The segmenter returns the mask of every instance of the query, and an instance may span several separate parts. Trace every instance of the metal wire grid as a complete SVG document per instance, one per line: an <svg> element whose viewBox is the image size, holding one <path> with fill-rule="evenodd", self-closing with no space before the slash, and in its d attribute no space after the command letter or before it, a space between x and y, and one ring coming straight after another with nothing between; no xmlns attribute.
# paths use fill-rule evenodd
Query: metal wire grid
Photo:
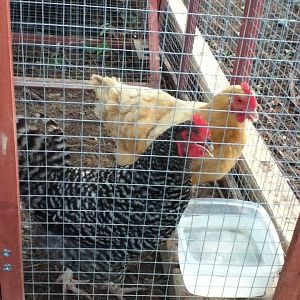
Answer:
<svg viewBox="0 0 300 300"><path fill-rule="evenodd" d="M282 4L272 2L272 11L270 7L271 2L267 2L262 23L261 34L258 40L257 58L255 62L253 75L251 79L260 99L261 112L261 119L257 126L259 130L265 138L270 148L274 150L274 154L280 163L289 165L290 163L294 166L293 171L286 169L289 180L295 181L294 192L298 192L297 184L299 175L296 157L299 151L298 135L299 131L299 111L297 103L299 74L298 69L299 59L297 55L299 47L299 20L289 5L283 8ZM200 9L199 22L200 31L211 47L216 58L220 61L220 65L224 73L230 77L232 70L234 56L242 15L242 2L239 6L225 1L222 6L219 2L208 3L204 2ZM180 65L180 55L182 48L172 25L172 21L168 21L170 28L166 30L171 43L165 44L168 58L176 70ZM292 156L288 159L284 159L284 154L275 154L282 146L288 151L293 144ZM193 94L196 90L195 86L190 82L187 88ZM275 142L277 135L284 139L288 139L292 142L283 141ZM277 7L281 13L275 18L272 13ZM272 141L268 138L273 132L275 135ZM190 79L197 75L190 71ZM221 17L224 22L218 22ZM223 15L216 14L223 11ZM226 48L230 48L229 54Z"/></svg>
<svg viewBox="0 0 300 300"><path fill-rule="evenodd" d="M269 11L269 19L263 22L261 36L266 37L260 40L258 51L258 62L255 66L254 71L254 81L258 88L258 92L263 95L261 100L262 118L259 130L267 141L273 151L273 153L290 182L292 187L298 198L300 185L299 178L299 167L298 159L300 151L299 102L297 103L300 94L299 87L300 74L299 69L300 29L299 12L297 16L289 3L284 4L277 2L272 4L268 2L266 10Z"/></svg>
<svg viewBox="0 0 300 300"><path fill-rule="evenodd" d="M165 13L162 13L160 21L161 21L161 29L164 33L160 35L160 44L162 56L162 65L171 65L171 70L169 68L162 72L164 76L170 76L175 83L179 82L179 75L183 73L171 72L174 70L178 70L182 63L183 36L185 36L178 32L178 28L176 22L172 16L172 13L165 7ZM197 75L190 71L188 74L189 75L187 85L188 86L187 90L189 91L186 95L184 94L185 90L181 90L177 87L169 88L169 92L182 98L184 97L188 100L197 101L203 101L197 80L198 79Z"/></svg>
<svg viewBox="0 0 300 300"><path fill-rule="evenodd" d="M260 104L260 114L261 118L256 127L262 135L297 197L299 198L299 165L297 157L299 153L299 133L300 129L299 122L299 92L298 88L299 80L299 14L290 3L274 2L270 1L266 3L258 44L257 55L255 61L253 74L251 78L254 87L257 91ZM209 2L201 1L198 20L198 26L202 35L209 44L224 73L230 78L232 70L244 5L244 2L220 1ZM168 16L163 20L166 24L165 31L172 43L165 44L166 55L175 70L180 68L180 54L183 48L180 37L176 33L176 26L173 16ZM283 194L284 214L290 217L285 220L279 213L272 216L274 221L277 219L284 223L285 231L287 232L294 229L289 227L289 219L296 221L297 215L292 214L293 209L300 206L297 199L291 202L285 202L284 192L291 193L287 190L281 190L276 189L276 182L279 186L279 178L274 178L272 187L266 184L263 188L266 192L271 188L275 190L269 192ZM249 188L249 181L246 174L238 168L234 168L231 173L237 183L236 188L247 199L253 199L253 188ZM268 165L267 158L257 153L256 140L253 145L248 143L248 147L252 147L253 159L261 161L261 168L269 171L264 176L267 184L268 178L272 178L272 165ZM187 86L187 95L192 99L196 89L192 79L197 77L197 73L189 72L189 80ZM190 1L185 1L187 7Z"/></svg>
<svg viewBox="0 0 300 300"><path fill-rule="evenodd" d="M146 43L147 23L146 1L86 1L83 5L82 1L66 1L62 2L52 1L11 1L12 27L14 42L15 76L27 77L57 78L74 79L89 79L90 75L105 69L107 75L117 76L126 81L147 81L147 76L143 75L149 68L148 54L144 53L143 58L137 57L137 53L141 49L135 50L133 39Z"/></svg>
<svg viewBox="0 0 300 300"><path fill-rule="evenodd" d="M103 132L99 126L99 122L89 118L89 106L83 105L83 101L89 100L90 94L83 94L80 90L81 96L77 93L80 103L76 102L67 102L60 104L53 103L53 100L46 100L42 102L36 101L32 103L31 99L26 95L26 91L24 91L23 97L29 98L18 101L18 111L29 120L39 120L33 117L36 111L41 111L50 115L55 115L54 119L59 121L64 129L66 142L71 148L71 159L72 165L82 169L91 168L98 168L98 164L103 168L114 168L114 160L109 156L113 146L110 137L103 136ZM63 297L61 289L61 284L55 284L55 280L61 275L61 271L55 267L58 261L45 257L41 252L41 247L38 242L42 239L49 236L35 231L37 225L46 225L43 222L39 223L32 221L32 216L35 212L31 208L23 210L23 248L24 254L23 258L24 266L26 299L37 299L42 296L55 297ZM149 289L144 295L152 295L155 300L155 293L160 289L159 299L166 291L170 275L163 272L160 257L156 254L148 256L146 251L135 259L137 260L131 260L131 269L128 271L127 286L135 286L137 285L134 281L130 281L130 276L136 276L137 280L142 282L139 285ZM103 287L103 283L99 283L95 280L91 280L90 284L84 285L84 291L101 298L98 299L107 299L107 291ZM80 115L81 110L85 112L85 117L78 117L74 118L74 111ZM64 112L68 117L62 117L63 112L59 110L61 104L64 108ZM69 94L65 89L59 96L56 92L56 97ZM49 94L45 88L44 93L45 99L49 99ZM95 261L95 257L89 257L90 261ZM28 102L24 108L24 100ZM29 190L29 198L33 192ZM22 95L17 95L18 99ZM56 114L58 110L61 114ZM45 135L49 134L45 130ZM139 296L143 296L143 291Z"/></svg>
<svg viewBox="0 0 300 300"><path fill-rule="evenodd" d="M262 22L261 32L258 42L257 57L254 66L254 70L252 78L256 91L261 97L261 119L257 126L259 130L267 140L270 147L274 148L274 154L280 163L289 165L289 164L297 161L296 156L299 151L299 143L298 139L299 125L299 107L296 99L299 94L298 86L299 78L299 15L291 2L266 1L265 12ZM204 17L199 18L199 25L204 33L205 38L210 42L210 40L214 41L221 40L222 44L216 49L211 45L214 53L218 59L222 62L221 66L224 72L229 75L232 70L232 62L234 55L238 33L243 6L242 2L235 4L230 1L223 5L218 5L214 7L210 6L207 10L205 6L201 7L201 12L211 12L210 17L219 18L216 14L223 10L226 19L222 23L226 26L221 26L222 22L217 22L219 31L213 33L213 26L207 26L207 31L200 23L210 24ZM284 159L285 154L281 153L281 157L276 153L280 148L285 146L285 151L289 151L287 144L292 148L293 155L288 159ZM297 165L292 175L289 179L297 181ZM283 140L279 141L277 136L280 135L282 139L288 139L290 143ZM226 47L230 47L230 53L226 52ZM295 186L294 190L296 193L300 190ZM270 135L273 135L272 140L270 140ZM291 172L288 167L286 171ZM286 134L290 135L289 139ZM232 10L229 6L233 6Z"/></svg>
<svg viewBox="0 0 300 300"><path fill-rule="evenodd" d="M242 10L239 6L239 0L237 3L230 1L212 1L214 2L201 1L196 6L199 13L190 15L195 15L197 23L197 27L214 54L219 63L222 70L226 75L231 75L233 68L233 59L235 54L242 16ZM182 66L183 50L183 44L187 36L194 36L193 32L185 35L178 32L178 25L174 17L168 7L167 3L161 9L166 11L161 18L162 29L164 34L160 35L161 41L162 52L169 64L176 70ZM185 89L188 90L187 97L194 101L202 101L201 92L198 82L199 78L198 74L193 71L193 61L190 62L190 71L188 71L188 82ZM202 58L202 63L205 64L205 53ZM182 1L188 6L191 1ZM199 55L204 50L199 48ZM171 41L169 44L164 41ZM192 55L187 54L188 57Z"/></svg>
<svg viewBox="0 0 300 300"><path fill-rule="evenodd" d="M105 136L105 132L101 128L93 115L92 109L94 100L94 96L88 91L71 91L64 87L60 90L42 88L33 90L26 88L17 91L18 95L19 111L28 118L32 117L32 113L37 110L41 110L48 116L60 121L66 134L67 143L71 146L72 154L72 164L81 168L114 165L114 161L111 153L113 144L110 138ZM25 283L27 287L27 295L28 299L41 295L62 296L60 288L54 287L54 293L49 294L54 286L49 284L56 278L59 272L53 269L51 261L46 261L46 268L41 270L35 262L39 259L35 256L34 235L29 227L25 230L24 260L25 264ZM225 63L230 60L225 52L227 48L226 40L234 41L238 32L229 20L235 20L236 24L240 22L240 15L233 14L231 10L237 8L238 4L230 6L229 2L224 4L223 17L225 28L224 32L220 35L220 31L212 29L208 21L204 27L199 25L204 32L204 36L211 44L216 43L216 54L219 60L224 63L224 72L229 74L232 66ZM177 29L171 16L166 12L161 42L162 54L168 56L169 60L175 70L179 68L182 51L182 43L176 39L180 34L173 32ZM22 65L22 70L30 70L30 66L40 70L33 75L45 78L66 76L59 72L50 73L49 67L55 65L60 69L66 63L60 59L53 63L49 63L49 54L45 55L45 50L48 46L41 44L42 57L48 56L48 60L43 59L39 64L23 61L32 52L23 50L33 46L21 42L17 44L22 50L19 55L22 61L21 65L16 59L15 66ZM274 125L259 124L259 129L263 134L278 133L291 134L293 142L299 136L299 123L292 121L296 129L290 130L287 126L287 121L281 118L280 125L285 127L279 129ZM69 71L65 78L80 79L89 77L90 73L95 72L90 67L91 63L87 62L88 55L83 55L83 59L76 61L75 66L76 72ZM170 273L164 273L158 261L159 256L155 255L152 262L160 281L154 281L149 284L153 289L170 285L172 277ZM108 59L106 55L102 55L102 60L105 64L105 74L110 75L112 69L122 78L130 78L132 72L137 71L130 68L124 67L126 61L121 59L117 66L113 68L107 63ZM239 178L244 175L237 169L232 172L237 181L236 189L241 191L245 199L249 199L249 187ZM193 91L193 99L199 99L200 91L195 93L199 88L197 82L197 74L189 72L190 77L187 87L183 92ZM259 74L260 65L264 68L266 61L260 57L255 66L253 82L262 78ZM286 78L282 78L274 72L264 75L272 86L280 80L286 82ZM74 26L61 26L75 28L71 35L92 37L91 31L87 33L77 29L77 21L81 18L76 18ZM278 90L267 88L262 93L263 97L271 99L278 96ZM277 64L287 59L276 52L276 59L266 60L273 65L271 70L276 70ZM202 13L201 17L209 19L213 13L218 14L210 3L203 2L208 7L208 11ZM148 271L143 271L141 266L137 260L137 275L140 279L147 273L152 279L157 278ZM288 159L281 158L280 162L284 164L298 164L295 156ZM298 117L296 112L292 113L285 107L280 115L291 117ZM259 51L265 47L268 41L259 38ZM298 203L291 203L286 206L286 215L294 207ZM17 24L16 19L16 6L12 8L13 24ZM288 149L287 145L276 145L272 147L277 150ZM299 178L294 168L291 175L286 176L290 179ZM276 113L264 111L262 115L275 117ZM19 21L20 31L24 33L25 22ZM93 294L102 294L96 288L88 287ZM12 3L21 7L28 2L13 1ZM62 34L57 27L53 24L53 34ZM212 185L212 194L218 193L218 185ZM131 51L118 49L120 57ZM129 1L120 1L124 6L125 10L129 8ZM280 88L282 94L280 99L286 99L286 90ZM223 187L223 192L230 198L230 189ZM167 297L167 291L163 289L163 294L157 299L163 299ZM30 215L32 211L28 210L29 219L25 220L24 224L30 224ZM265 21L263 25L262 36L268 28ZM32 76L20 72L16 71L16 76ZM139 70L139 78L143 77L145 70ZM140 30L145 39L146 33L146 28ZM300 149L297 143L292 154ZM249 145L255 153L256 144ZM57 5L52 3L48 6L57 9ZM80 49L79 58L84 47L74 47ZM102 291L103 299L107 299L106 293ZM50 47L58 49L54 42ZM270 21L268 14L263 20ZM60 47L65 51L67 47L65 45ZM26 33L31 33L30 29L25 29ZM176 254L176 244L172 250ZM267 6L266 11L270 12L270 7ZM178 94L177 88L172 91ZM39 32L35 28L32 33ZM211 186L202 188L209 190ZM105 5L97 7L104 9ZM97 140L101 135L101 142ZM298 37L294 31L294 37ZM216 2L216 7L220 3ZM295 59L295 63L300 61ZM276 219L276 215L271 217ZM37 56L37 60L41 58Z"/></svg>
<svg viewBox="0 0 300 300"><path fill-rule="evenodd" d="M235 56L237 44L237 37L238 39L245 2L243 1L230 1L224 0L222 1L213 2L207 1L202 1L200 8L200 15L197 19L197 24L203 36L210 46L223 71L227 75L232 74L233 68L233 57Z"/></svg>

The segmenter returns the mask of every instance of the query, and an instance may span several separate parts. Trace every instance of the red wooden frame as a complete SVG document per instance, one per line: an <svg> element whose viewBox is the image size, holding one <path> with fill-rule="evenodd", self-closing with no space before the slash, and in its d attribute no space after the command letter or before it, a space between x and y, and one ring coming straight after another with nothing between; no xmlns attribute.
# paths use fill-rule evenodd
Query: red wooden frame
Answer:
<svg viewBox="0 0 300 300"><path fill-rule="evenodd" d="M0 224L0 260L1 270L0 268L1 299L6 300L13 299L20 300L24 298L23 275L22 267L21 232L21 227L18 174L16 137L13 74L12 59L12 43L10 28L10 5L9 0L0 0L0 55L1 59L0 70L0 93L1 97L0 104ZM12 267L11 271L3 271L8 263ZM8 256L3 254L3 249L8 249L10 252Z"/></svg>
<svg viewBox="0 0 300 300"><path fill-rule="evenodd" d="M13 43L26 43L48 45L56 45L59 41L62 45L69 46L83 46L87 43L92 47L96 47L104 43L102 38L95 39L91 39L82 37L73 37L54 35L48 35L34 34L24 33L22 34L14 32L12 35ZM113 39L107 38L106 42L108 46L114 49L129 49L133 49L133 44L130 42L118 39Z"/></svg>
<svg viewBox="0 0 300 300"><path fill-rule="evenodd" d="M200 0L190 0L188 8L188 12L187 21L184 38L183 52L183 56L179 72L179 81L178 86L179 90L183 90L186 89L187 81L188 77L188 73L190 66L190 54L192 53L195 36L195 31L197 23L197 21L195 15L199 13L200 11Z"/></svg>
<svg viewBox="0 0 300 300"><path fill-rule="evenodd" d="M279 281L274 295L273 300L282 300L286 299L291 300L300 300L300 217L299 217L295 228L291 243L288 249L283 269L280 275Z"/></svg>
<svg viewBox="0 0 300 300"><path fill-rule="evenodd" d="M240 36L237 47L236 56L234 63L231 81L231 84L239 84L244 81L249 82L249 78L251 74L253 67L253 58L255 54L257 44L257 40L260 28L261 23L261 19L263 15L263 11L265 3L265 0L256 1L252 0L246 0L245 3L244 13L240 31Z"/></svg>
<svg viewBox="0 0 300 300"><path fill-rule="evenodd" d="M151 87L155 88L159 88L160 82L160 76L159 72L160 68L160 58L159 54L160 50L159 45L159 27L158 12L160 1L158 0L149 0L148 5L149 12L148 19L149 34L148 35L148 41L150 53L150 80L149 80Z"/></svg>

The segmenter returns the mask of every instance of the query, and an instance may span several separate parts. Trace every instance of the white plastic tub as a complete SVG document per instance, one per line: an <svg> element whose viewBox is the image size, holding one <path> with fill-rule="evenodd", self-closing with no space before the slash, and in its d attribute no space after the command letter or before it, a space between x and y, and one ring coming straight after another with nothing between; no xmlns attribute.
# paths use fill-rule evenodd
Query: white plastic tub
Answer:
<svg viewBox="0 0 300 300"><path fill-rule="evenodd" d="M280 245L280 241L272 221L263 207L256 203L244 201L227 199L192 199L189 204L178 226L178 249L180 268L186 288L191 294L209 297L225 297L229 298L240 297L255 297L264 295L266 289L271 283L281 270L284 260L284 253Z"/></svg>

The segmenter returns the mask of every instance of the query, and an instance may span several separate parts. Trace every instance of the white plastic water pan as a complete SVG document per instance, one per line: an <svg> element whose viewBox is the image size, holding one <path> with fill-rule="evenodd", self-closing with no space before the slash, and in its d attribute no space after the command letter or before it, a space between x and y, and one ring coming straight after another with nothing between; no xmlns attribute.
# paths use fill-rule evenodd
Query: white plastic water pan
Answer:
<svg viewBox="0 0 300 300"><path fill-rule="evenodd" d="M284 260L284 253L281 247L279 238L271 219L263 207L256 203L245 201L226 199L192 199L178 224L178 251L180 267L184 282L187 289L191 294L208 297L223 297L232 298L255 297L264 295L267 287L271 284L281 271Z"/></svg>

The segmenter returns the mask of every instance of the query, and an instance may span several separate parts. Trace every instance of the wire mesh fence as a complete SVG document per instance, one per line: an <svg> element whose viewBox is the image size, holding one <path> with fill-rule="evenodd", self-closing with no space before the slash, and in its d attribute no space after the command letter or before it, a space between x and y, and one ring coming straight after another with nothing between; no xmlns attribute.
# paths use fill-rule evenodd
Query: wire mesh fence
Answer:
<svg viewBox="0 0 300 300"><path fill-rule="evenodd" d="M299 214L299 155L300 147L299 96L299 30L300 24L298 7L291 1L265 1L258 38L254 37L257 46L249 83L256 93L259 121L252 126L252 122L232 123L231 101L240 101L239 95L246 90L225 90L222 96L225 104L221 107L204 105L229 85L233 73L244 9L251 2L222 0L200 2L191 0L139 1L118 0L94 1L30 1L12 0L11 7L16 103L20 117L18 134L22 205L24 280L26 299L93 299L115 299L143 299L197 298L202 296L270 298L274 291L282 260L281 247L286 250ZM214 158L200 158L190 166L182 165L173 156L171 143L165 134L172 126L190 120L196 111L207 120L210 129ZM208 202L192 214L190 205L178 233L174 230L191 198L209 198ZM202 278L200 295L181 275L191 265L200 267L189 279ZM182 252L178 238L189 240L186 252ZM160 144L165 153L158 152L153 141L159 137L163 140ZM120 78L106 81L99 76L88 82L92 74ZM216 283L210 275L225 272L224 278ZM85 281L73 288L70 269L74 274L74 278ZM250 206L249 202L261 204L268 214ZM234 207L236 199L243 200L241 208ZM186 176L192 176L193 187L186 181ZM166 163L159 157L165 155L169 157ZM191 215L198 223L192 227ZM139 88L148 86L159 89Z"/></svg>
<svg viewBox="0 0 300 300"><path fill-rule="evenodd" d="M100 4L96 1L88 1L84 4L79 1L67 1L63 2L51 1L42 2L36 1L12 1L11 7L13 22L12 27L15 44L15 72L16 76L31 77L76 79L89 79L92 73L98 73L102 68L111 76L117 76L127 81L146 81L149 66L148 55L144 52L143 57L137 60L133 40L138 40L142 46L145 41L147 29L147 18L146 1L104 1Z"/></svg>

